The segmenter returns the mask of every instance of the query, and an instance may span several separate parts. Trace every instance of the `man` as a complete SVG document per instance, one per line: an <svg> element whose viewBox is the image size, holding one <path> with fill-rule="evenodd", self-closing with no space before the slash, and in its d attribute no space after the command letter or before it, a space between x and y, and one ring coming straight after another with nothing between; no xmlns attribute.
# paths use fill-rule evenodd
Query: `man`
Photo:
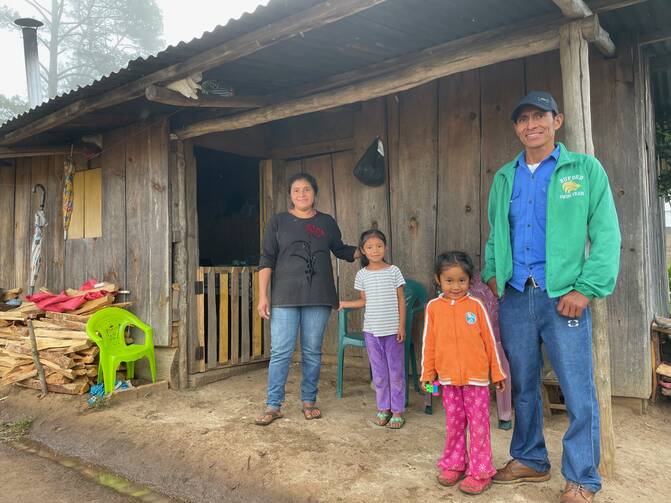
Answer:
<svg viewBox="0 0 671 503"><path fill-rule="evenodd" d="M496 173L490 191L488 214L490 226L482 278L500 299L500 327L502 342L510 364L515 420L510 452L512 459L494 477L494 483L541 482L550 479L548 455L544 440L541 393L542 344L556 374L564 396L570 422L563 440L562 474L567 481L559 502L592 502L601 485L598 469L600 452L599 415L593 375L590 299L610 295L615 286L618 271L621 241L616 211L607 176L599 161L592 156L571 152L554 138L563 121L554 98L548 92L531 92L518 103L511 116L515 131L525 150Z"/></svg>

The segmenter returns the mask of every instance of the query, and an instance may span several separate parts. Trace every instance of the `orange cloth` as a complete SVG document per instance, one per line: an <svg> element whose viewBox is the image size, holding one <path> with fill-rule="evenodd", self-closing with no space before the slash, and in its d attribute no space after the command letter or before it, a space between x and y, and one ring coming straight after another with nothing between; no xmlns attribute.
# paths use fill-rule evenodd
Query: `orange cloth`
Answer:
<svg viewBox="0 0 671 503"><path fill-rule="evenodd" d="M483 304L479 299L467 295L457 300L447 299L441 295L427 304L424 322L421 381L433 381L437 376L441 383L455 386L474 385L487 386L490 382L490 372L492 382L503 381L506 377L500 362L490 321Z"/></svg>

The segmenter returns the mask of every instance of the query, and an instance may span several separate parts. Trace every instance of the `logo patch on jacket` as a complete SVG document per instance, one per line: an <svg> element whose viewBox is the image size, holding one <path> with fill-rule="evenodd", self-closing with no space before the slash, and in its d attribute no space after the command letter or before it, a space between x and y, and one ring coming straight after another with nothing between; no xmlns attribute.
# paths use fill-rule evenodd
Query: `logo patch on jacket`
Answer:
<svg viewBox="0 0 671 503"><path fill-rule="evenodd" d="M570 193L575 191L582 187L581 186L581 185L574 181L567 181L562 184L562 186L564 193Z"/></svg>
<svg viewBox="0 0 671 503"><path fill-rule="evenodd" d="M583 182L584 176L582 175L571 175L569 176L563 177L558 181L560 181L563 193L560 195L560 199L568 199L574 197L585 196L585 190L579 190L583 188L582 180Z"/></svg>
<svg viewBox="0 0 671 503"><path fill-rule="evenodd" d="M477 320L476 315L472 312L467 312L466 315L466 322L470 325L471 325L475 324Z"/></svg>

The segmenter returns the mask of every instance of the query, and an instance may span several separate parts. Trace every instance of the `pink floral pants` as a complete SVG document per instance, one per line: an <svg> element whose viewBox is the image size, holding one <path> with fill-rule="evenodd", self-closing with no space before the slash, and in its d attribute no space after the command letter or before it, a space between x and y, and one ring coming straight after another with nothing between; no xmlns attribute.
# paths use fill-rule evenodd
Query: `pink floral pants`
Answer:
<svg viewBox="0 0 671 503"><path fill-rule="evenodd" d="M458 386L444 385L443 390L443 403L446 413L446 441L443 455L437 464L440 470L466 471L466 475L480 480L490 478L497 472L493 466L490 433L489 404L489 386ZM466 448L466 427L468 423L470 440L468 454Z"/></svg>

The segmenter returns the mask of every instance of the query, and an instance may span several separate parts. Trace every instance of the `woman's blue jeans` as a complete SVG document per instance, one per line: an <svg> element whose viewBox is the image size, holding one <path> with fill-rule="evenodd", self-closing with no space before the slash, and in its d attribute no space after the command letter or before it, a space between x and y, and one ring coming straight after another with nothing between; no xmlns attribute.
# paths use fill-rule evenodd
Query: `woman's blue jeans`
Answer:
<svg viewBox="0 0 671 503"><path fill-rule="evenodd" d="M301 365L302 374L301 385L301 400L305 402L314 403L316 399L321 365L322 345L327 324L331 311L331 306L304 306L300 307L272 307L271 312L270 326L271 332L271 357L268 372L267 406L271 408L280 408L285 398L285 386L293 354L295 349L297 336L300 328Z"/></svg>
<svg viewBox="0 0 671 503"><path fill-rule="evenodd" d="M540 387L543 362L541 344L545 347L547 355L556 374L564 397L569 419L569 426L563 439L562 474L566 480L579 484L594 492L599 491L602 485L598 469L600 454L600 427L598 406L593 375L591 314L588 307L578 319L569 319L559 314L556 309L560 298L549 298L546 291L528 285L522 293L507 285L504 294L500 301L500 328L502 343L510 364L515 421L510 450L511 456L525 465L541 472L549 470L550 466L543 433L543 419Z"/></svg>

